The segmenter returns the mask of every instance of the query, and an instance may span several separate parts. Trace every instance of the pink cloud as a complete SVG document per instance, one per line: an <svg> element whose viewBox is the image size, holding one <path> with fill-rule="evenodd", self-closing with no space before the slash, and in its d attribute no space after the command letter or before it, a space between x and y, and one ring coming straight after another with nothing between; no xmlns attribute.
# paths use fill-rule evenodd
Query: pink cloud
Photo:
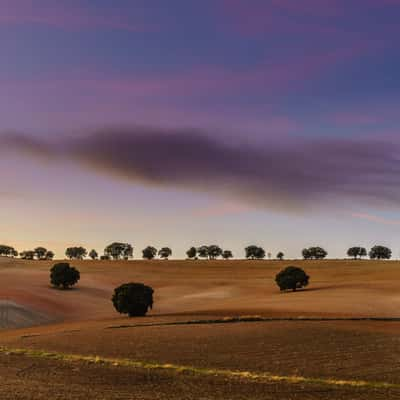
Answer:
<svg viewBox="0 0 400 400"><path fill-rule="evenodd" d="M241 214L255 210L252 208L247 205L240 204L236 203L223 203L219 204L194 210L192 213L194 217L222 217L228 215L236 214Z"/></svg>
<svg viewBox="0 0 400 400"><path fill-rule="evenodd" d="M110 15L100 14L97 9L84 8L71 2L67 6L59 2L44 1L20 0L0 0L0 6L2 10L0 16L0 24L15 25L31 24L44 25L67 30L98 29L111 29L135 32L153 30L155 27L137 21L133 22L124 15L112 14Z"/></svg>
<svg viewBox="0 0 400 400"><path fill-rule="evenodd" d="M365 220L376 223L387 225L400 225L400 220L393 220L380 217L375 215L364 213L353 213L350 215L354 218Z"/></svg>

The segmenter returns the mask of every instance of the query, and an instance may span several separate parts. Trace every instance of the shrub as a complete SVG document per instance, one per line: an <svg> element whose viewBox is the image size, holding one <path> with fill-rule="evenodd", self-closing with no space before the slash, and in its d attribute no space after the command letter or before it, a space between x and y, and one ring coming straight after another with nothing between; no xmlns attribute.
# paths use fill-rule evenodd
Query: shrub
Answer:
<svg viewBox="0 0 400 400"><path fill-rule="evenodd" d="M309 276L300 268L293 266L288 266L288 267L279 272L276 276L276 282L279 287L281 291L287 290L291 290L295 291L300 288L307 286L309 282Z"/></svg>
<svg viewBox="0 0 400 400"><path fill-rule="evenodd" d="M50 273L50 280L52 285L58 287L62 287L60 288L66 289L76 284L80 280L80 275L79 271L75 268L71 267L69 263L57 263L51 268Z"/></svg>
<svg viewBox="0 0 400 400"><path fill-rule="evenodd" d="M131 317L138 316L144 316L147 312L149 307L152 308L153 304L153 294L154 292L152 288L141 283L127 283L115 288L112 300L115 309L120 313L127 314Z"/></svg>

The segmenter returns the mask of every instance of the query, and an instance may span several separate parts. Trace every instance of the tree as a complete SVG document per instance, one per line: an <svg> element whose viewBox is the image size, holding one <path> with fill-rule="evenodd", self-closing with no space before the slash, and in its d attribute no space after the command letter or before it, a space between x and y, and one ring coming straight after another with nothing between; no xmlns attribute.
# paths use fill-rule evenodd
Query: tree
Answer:
<svg viewBox="0 0 400 400"><path fill-rule="evenodd" d="M232 251L228 250L224 250L222 254L223 259L227 260L228 259L233 258L233 254Z"/></svg>
<svg viewBox="0 0 400 400"><path fill-rule="evenodd" d="M69 263L61 262L63 263L58 263L53 266L50 271L50 280L52 285L56 287L61 287L62 289L66 289L74 285L79 281L80 277L80 273L75 267L71 267Z"/></svg>
<svg viewBox="0 0 400 400"><path fill-rule="evenodd" d="M142 250L142 254L144 259L150 260L154 258L157 254L157 250L155 247L151 246L147 246L146 248Z"/></svg>
<svg viewBox="0 0 400 400"><path fill-rule="evenodd" d="M352 258L357 259L359 256L360 260L362 257L367 255L367 252L365 248L363 247L352 247L348 249L347 254L350 257L354 257Z"/></svg>
<svg viewBox="0 0 400 400"><path fill-rule="evenodd" d="M34 249L34 251L35 255L38 260L44 260L46 257L47 249L43 247L38 247Z"/></svg>
<svg viewBox="0 0 400 400"><path fill-rule="evenodd" d="M153 308L153 295L154 291L152 288L141 283L127 283L115 288L114 293L112 297L112 301L115 308L119 313L127 314L131 317L138 316L144 316L147 312L149 307Z"/></svg>
<svg viewBox="0 0 400 400"><path fill-rule="evenodd" d="M164 259L167 260L172 254L172 250L168 247L164 247L160 249L158 253L159 257Z"/></svg>
<svg viewBox="0 0 400 400"><path fill-rule="evenodd" d="M209 250L208 246L202 245L204 246L200 246L197 250L198 257L203 258L208 258L209 256Z"/></svg>
<svg viewBox="0 0 400 400"><path fill-rule="evenodd" d="M253 259L251 260L257 259L261 259L265 258L266 252L265 254L265 250L261 247L255 246L256 245L252 245L245 248L245 255L247 259Z"/></svg>
<svg viewBox="0 0 400 400"><path fill-rule="evenodd" d="M98 257L98 252L97 254L96 250L92 249L89 253L89 257L93 260L96 260Z"/></svg>
<svg viewBox="0 0 400 400"><path fill-rule="evenodd" d="M190 259L195 259L197 255L197 249L195 247L191 247L186 253L187 257Z"/></svg>
<svg viewBox="0 0 400 400"><path fill-rule="evenodd" d="M45 255L45 260L53 260L54 256L55 256L54 252L53 252L49 250L48 250Z"/></svg>
<svg viewBox="0 0 400 400"><path fill-rule="evenodd" d="M100 260L110 260L110 256L108 255L101 255L100 258Z"/></svg>
<svg viewBox="0 0 400 400"><path fill-rule="evenodd" d="M300 268L293 266L289 266L281 271L277 274L275 280L281 291L288 290L296 291L298 289L307 286L309 282L309 276Z"/></svg>
<svg viewBox="0 0 400 400"><path fill-rule="evenodd" d="M222 248L217 245L212 245L208 246L208 256L210 260L213 260L219 257L223 254L223 252Z"/></svg>
<svg viewBox="0 0 400 400"><path fill-rule="evenodd" d="M390 259L392 256L392 252L390 248L384 246L378 245L373 247L372 248L369 253L369 257L372 259L379 259L377 260L386 259Z"/></svg>
<svg viewBox="0 0 400 400"><path fill-rule="evenodd" d="M68 258L71 259L76 259L80 260L84 258L87 254L87 250L85 248L81 247L71 247L67 248L65 253Z"/></svg>
<svg viewBox="0 0 400 400"><path fill-rule="evenodd" d="M282 261L284 257L284 253L282 252L278 252L277 257L276 255L277 259L280 259L278 260Z"/></svg>
<svg viewBox="0 0 400 400"><path fill-rule="evenodd" d="M26 260L33 260L35 256L35 252L32 250L28 250L20 253L20 255L21 259Z"/></svg>
<svg viewBox="0 0 400 400"><path fill-rule="evenodd" d="M0 245L0 256L13 257L18 256L18 252L12 247L7 245Z"/></svg>
<svg viewBox="0 0 400 400"><path fill-rule="evenodd" d="M133 257L133 248L131 244L127 243L114 242L106 247L104 250L104 255L106 255L115 260L117 260L123 258L124 260L128 260L128 259Z"/></svg>
<svg viewBox="0 0 400 400"><path fill-rule="evenodd" d="M326 258L327 254L328 255L327 251L322 248L323 247L316 247L310 247L302 250L302 254L304 259L315 259L317 260Z"/></svg>

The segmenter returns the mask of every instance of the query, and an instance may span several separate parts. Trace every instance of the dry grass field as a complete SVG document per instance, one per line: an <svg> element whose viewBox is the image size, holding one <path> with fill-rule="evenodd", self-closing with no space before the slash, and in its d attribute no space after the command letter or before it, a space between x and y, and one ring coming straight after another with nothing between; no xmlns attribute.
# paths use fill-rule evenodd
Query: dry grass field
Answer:
<svg viewBox="0 0 400 400"><path fill-rule="evenodd" d="M8 317L8 329L0 331L0 399L320 399L400 399L400 321L355 320L359 318L400 318L399 262L345 261L134 261L130 262L90 261L72 262L81 272L81 280L75 289L66 291L52 289L49 284L48 270L53 263L0 259L1 300L12 302ZM155 307L146 317L131 319L116 314L110 300L114 287L129 280L147 283L155 289ZM309 289L294 293L280 293L274 282L274 276L281 268L291 264L304 268L311 278ZM239 316L259 316L255 318L231 319Z"/></svg>

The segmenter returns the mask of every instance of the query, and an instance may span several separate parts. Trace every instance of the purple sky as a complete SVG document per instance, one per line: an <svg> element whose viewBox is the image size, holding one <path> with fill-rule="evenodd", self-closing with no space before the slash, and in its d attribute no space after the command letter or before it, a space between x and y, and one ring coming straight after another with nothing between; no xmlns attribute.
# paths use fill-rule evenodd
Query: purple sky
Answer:
<svg viewBox="0 0 400 400"><path fill-rule="evenodd" d="M205 0L201 2L182 0L120 0L113 2L102 0L0 0L0 43L3 55L0 71L0 131L2 188L0 192L2 225L0 241L22 250L45 244L61 257L67 245L81 245L101 251L112 240L132 242L137 257L145 245L171 246L179 258L190 245L217 243L242 256L244 247L255 242L274 254L281 249L290 257L299 256L302 246L325 245L331 257L342 257L349 246L382 243L393 247L395 257L400 256L399 114L400 96L399 0Z"/></svg>

